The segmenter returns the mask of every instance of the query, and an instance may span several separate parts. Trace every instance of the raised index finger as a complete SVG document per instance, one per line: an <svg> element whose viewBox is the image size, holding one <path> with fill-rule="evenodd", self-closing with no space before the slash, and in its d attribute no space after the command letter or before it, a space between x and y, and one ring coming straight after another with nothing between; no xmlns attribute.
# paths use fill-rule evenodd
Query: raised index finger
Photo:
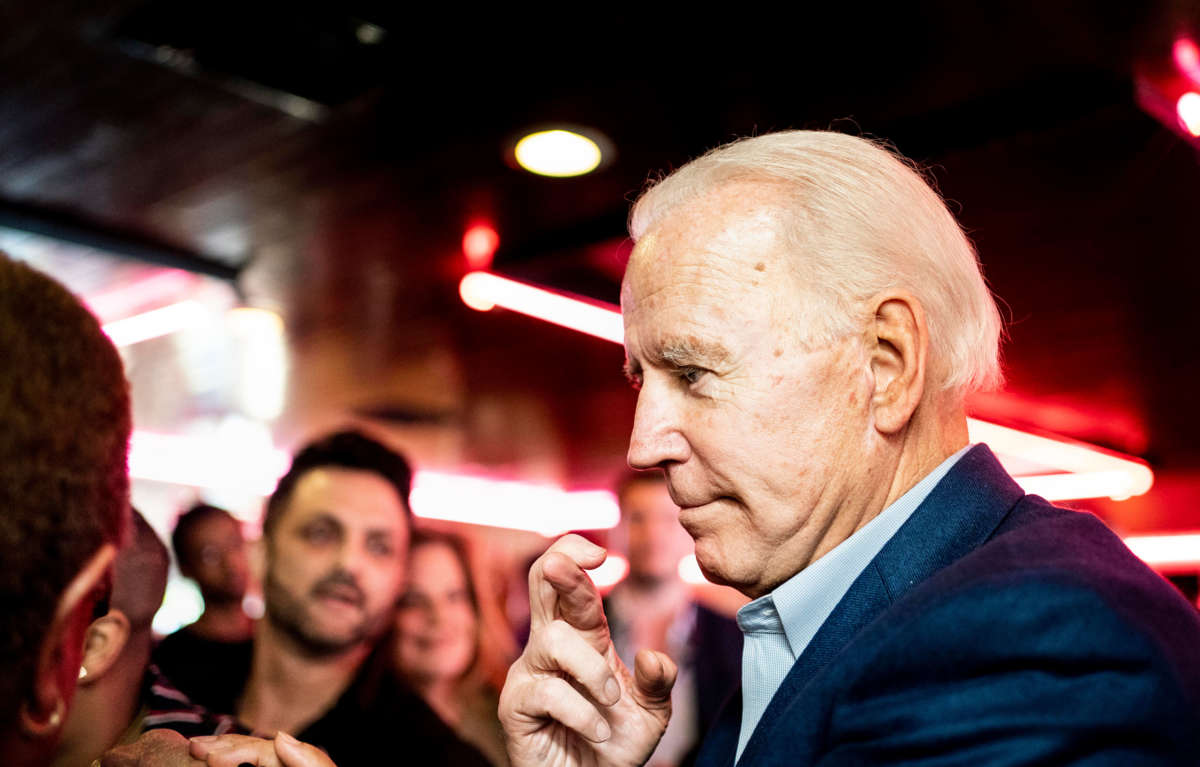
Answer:
<svg viewBox="0 0 1200 767"><path fill-rule="evenodd" d="M531 616L531 630L538 630L557 618L561 617L574 627L586 630L602 625L604 620L599 595L584 569L596 567L604 561L607 553L604 549L577 535L567 535L555 542L530 568L529 578Z"/></svg>

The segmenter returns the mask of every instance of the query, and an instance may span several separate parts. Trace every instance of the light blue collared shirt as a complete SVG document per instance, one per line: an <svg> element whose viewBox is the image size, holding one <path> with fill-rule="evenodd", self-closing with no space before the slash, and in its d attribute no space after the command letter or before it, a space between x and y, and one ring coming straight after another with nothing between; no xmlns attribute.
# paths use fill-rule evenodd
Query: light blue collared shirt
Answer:
<svg viewBox="0 0 1200 767"><path fill-rule="evenodd" d="M767 706L797 659L860 574L968 449L969 445L948 458L858 531L768 594L745 605L737 612L737 622L745 638L742 663L742 719L736 758L740 758L745 747Z"/></svg>

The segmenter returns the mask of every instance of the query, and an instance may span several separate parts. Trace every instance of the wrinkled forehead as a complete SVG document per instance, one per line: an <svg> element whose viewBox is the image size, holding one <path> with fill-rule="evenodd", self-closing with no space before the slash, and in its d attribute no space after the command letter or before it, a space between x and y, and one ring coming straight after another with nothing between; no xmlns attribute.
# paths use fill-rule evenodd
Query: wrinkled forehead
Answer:
<svg viewBox="0 0 1200 767"><path fill-rule="evenodd" d="M622 287L622 302L640 300L675 286L711 286L734 291L770 285L782 287L782 278L787 266L787 250L783 228L782 196L777 185L746 182L727 183L671 209L642 236L631 254Z"/></svg>

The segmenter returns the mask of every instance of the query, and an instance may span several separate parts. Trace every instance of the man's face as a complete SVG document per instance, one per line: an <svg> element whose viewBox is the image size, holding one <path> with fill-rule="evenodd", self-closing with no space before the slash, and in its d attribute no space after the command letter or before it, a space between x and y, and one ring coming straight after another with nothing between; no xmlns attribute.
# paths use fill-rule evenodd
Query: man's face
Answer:
<svg viewBox="0 0 1200 767"><path fill-rule="evenodd" d="M212 603L240 603L246 591L249 569L244 540L240 526L232 517L222 514L213 514L203 518L193 527L186 540L188 567L187 575L195 579L206 601Z"/></svg>
<svg viewBox="0 0 1200 767"><path fill-rule="evenodd" d="M692 543L678 521L679 509L671 498L666 483L656 476L628 483L621 495L621 513L627 539L627 551L631 577L646 582L659 582L677 578L679 559L692 552Z"/></svg>
<svg viewBox="0 0 1200 767"><path fill-rule="evenodd" d="M315 654L335 653L346 650L381 632L390 621L403 579L409 535L407 517L400 497L389 482L372 472L324 466L305 473L295 485L288 504L267 541L267 570L264 587L267 616L271 622Z"/></svg>
<svg viewBox="0 0 1200 767"><path fill-rule="evenodd" d="M673 500L680 506L680 521L695 540L698 563L711 580L732 585L752 597L767 593L849 533L843 506L859 503L869 438L871 377L861 338L847 339L821 349L806 350L800 319L799 278L790 266L774 213L780 203L767 186L733 182L680 208L640 240L629 262L622 293L628 366L640 390L628 458L635 468L663 467Z"/></svg>

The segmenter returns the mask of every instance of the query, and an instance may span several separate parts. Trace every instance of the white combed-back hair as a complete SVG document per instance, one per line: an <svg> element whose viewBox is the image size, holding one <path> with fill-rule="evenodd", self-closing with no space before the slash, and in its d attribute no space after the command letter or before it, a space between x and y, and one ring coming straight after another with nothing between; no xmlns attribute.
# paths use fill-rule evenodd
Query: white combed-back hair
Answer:
<svg viewBox="0 0 1200 767"><path fill-rule="evenodd" d="M905 160L885 146L866 139L826 131L787 131L734 141L693 160L648 189L631 209L629 232L636 242L678 207L732 182L764 182L776 185L784 197L786 210L780 211L785 245L793 255L791 265L801 284L806 344L815 348L863 330L865 301L883 290L901 288L913 294L925 309L930 339L929 382L933 388L961 395L998 386L1002 380L998 351L1004 323L981 272L975 250L937 192Z"/></svg>

